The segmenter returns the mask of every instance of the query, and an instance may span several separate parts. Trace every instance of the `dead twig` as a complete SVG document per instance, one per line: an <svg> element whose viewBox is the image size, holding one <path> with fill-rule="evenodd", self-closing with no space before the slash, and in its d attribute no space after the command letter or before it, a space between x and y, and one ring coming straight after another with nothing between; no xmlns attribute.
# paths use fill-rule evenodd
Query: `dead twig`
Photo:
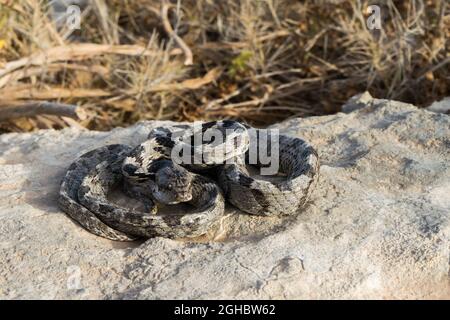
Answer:
<svg viewBox="0 0 450 320"><path fill-rule="evenodd" d="M205 107L204 109L207 110L211 109L216 106L238 95L242 92L247 89L251 86L251 83L248 83L241 88L235 90L229 94L221 98L210 101Z"/></svg>
<svg viewBox="0 0 450 320"><path fill-rule="evenodd" d="M146 56L158 54L140 45L102 45L90 43L81 43L79 44L53 47L47 50L41 51L24 58L6 63L4 67L0 69L0 78L13 71L26 66L49 64L55 62L73 60L71 61L88 59L103 54L114 54L138 56ZM175 49L170 52L171 55L176 55L181 53L180 49Z"/></svg>
<svg viewBox="0 0 450 320"><path fill-rule="evenodd" d="M187 79L178 83L159 84L152 87L146 89L147 92L170 91L181 90L193 90L198 89L201 87L214 81L219 77L222 72L221 68L217 67L208 71L203 77L197 78ZM133 95L137 93L133 91L128 91L127 93Z"/></svg>
<svg viewBox="0 0 450 320"><path fill-rule="evenodd" d="M39 89L29 85L24 86L8 87L0 90L0 95L3 100L8 100L10 101L24 99L39 100L63 99L68 98L80 98L109 97L119 93L101 89L78 88L72 89L59 87L49 86ZM201 87L214 81L219 77L222 71L219 67L212 69L202 77L189 79L176 83L160 84L147 88L145 92L175 91L180 90L193 90L201 88ZM131 96L135 96L138 92L135 90L127 90L120 93Z"/></svg>
<svg viewBox="0 0 450 320"><path fill-rule="evenodd" d="M184 65L192 65L193 63L193 55L191 50L181 38L176 34L171 25L169 21L168 14L169 7L168 3L164 0L162 2L161 8L161 12L160 14L164 29L175 41L180 47L185 55L185 58Z"/></svg>
<svg viewBox="0 0 450 320"><path fill-rule="evenodd" d="M0 96L5 100L50 100L55 99L78 98L83 98L106 97L113 95L113 93L109 91L100 89L78 88L73 89L51 86L47 86L44 88L35 88L31 86L16 86L19 88L11 87L12 88L7 87L0 91Z"/></svg>
<svg viewBox="0 0 450 320"><path fill-rule="evenodd" d="M74 70L100 74L100 75L104 77L108 74L108 69L100 65L87 66L79 64L70 64L63 62L65 63L53 63L49 65L43 65L34 67L24 68L11 72L0 78L0 88L4 87L20 80L49 72L57 72L63 70Z"/></svg>
<svg viewBox="0 0 450 320"><path fill-rule="evenodd" d="M54 115L63 117L67 117L79 120L84 120L87 116L85 112L81 107L73 105L55 103L51 102L33 102L20 105L7 107L0 107L0 121L3 121L17 118L26 117L31 117L44 114L49 115Z"/></svg>

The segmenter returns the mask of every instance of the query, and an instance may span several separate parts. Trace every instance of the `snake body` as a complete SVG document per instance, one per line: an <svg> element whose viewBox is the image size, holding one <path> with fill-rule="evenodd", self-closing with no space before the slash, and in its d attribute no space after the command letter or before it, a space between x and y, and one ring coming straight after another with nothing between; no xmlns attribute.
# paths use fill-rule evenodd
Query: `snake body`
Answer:
<svg viewBox="0 0 450 320"><path fill-rule="evenodd" d="M92 233L113 240L128 241L143 237L162 236L172 238L194 237L205 233L224 215L225 199L247 213L267 216L292 214L305 204L318 177L319 163L316 151L302 139L279 135L280 170L287 175L281 182L273 182L251 177L247 169L250 139L246 126L234 121L217 121L204 123L199 126L183 125L157 128L151 131L146 141L135 147L119 144L100 147L84 154L72 163L62 181L59 196L60 207L71 217ZM107 198L112 189L121 187L126 194L141 201L144 205L145 210L131 209L112 202ZM171 205L185 202L191 209L188 213L158 214L159 205ZM200 144L194 143L197 135L209 136L209 140ZM175 155L181 156L186 162L180 161ZM255 165L262 167L262 163L258 161ZM225 140L219 140L217 136L223 136Z"/></svg>
<svg viewBox="0 0 450 320"><path fill-rule="evenodd" d="M78 200L78 190L85 176L100 163L103 161L115 161L129 152L131 147L116 144L118 145L109 145L95 149L84 154L70 165L65 176L62 181L60 189L58 201L60 208L87 230L96 235L106 238L119 241L130 241L136 238L110 227L96 216L92 211L82 205Z"/></svg>
<svg viewBox="0 0 450 320"><path fill-rule="evenodd" d="M219 176L219 184L225 192L225 195L230 202L241 210L251 214L267 216L284 215L289 215L294 213L306 203L318 178L319 168L318 154L307 142L301 139L282 135L278 137L279 145L279 149L280 171L286 174L286 178L281 181L275 182L252 178L247 169L246 165L247 161L242 158L229 165L225 165ZM263 165L257 157L257 166L262 167Z"/></svg>

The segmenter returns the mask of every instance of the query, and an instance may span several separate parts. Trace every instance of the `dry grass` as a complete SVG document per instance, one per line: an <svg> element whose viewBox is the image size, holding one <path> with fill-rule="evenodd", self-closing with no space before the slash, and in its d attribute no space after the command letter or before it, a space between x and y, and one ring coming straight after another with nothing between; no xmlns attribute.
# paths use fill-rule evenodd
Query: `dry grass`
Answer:
<svg viewBox="0 0 450 320"><path fill-rule="evenodd" d="M0 123L3 131L26 131L41 128L81 125L88 128L104 130L117 126L124 126L143 119L162 119L185 120L234 118L262 126L294 116L306 116L337 112L344 101L354 94L368 89L374 97L396 99L424 106L449 95L450 59L448 51L450 34L450 6L443 0L382 1L382 30L369 31L366 26L368 1L260 0L221 1L207 0L162 1L150 0L92 0L82 11L81 29L71 33L64 23L55 24L47 1L31 0L16 1L0 0L0 106L41 100L80 105L88 112L88 118L79 121L50 115L16 119ZM162 2L169 5L166 20L161 18L166 14L161 9ZM191 65L189 51L193 56Z"/></svg>

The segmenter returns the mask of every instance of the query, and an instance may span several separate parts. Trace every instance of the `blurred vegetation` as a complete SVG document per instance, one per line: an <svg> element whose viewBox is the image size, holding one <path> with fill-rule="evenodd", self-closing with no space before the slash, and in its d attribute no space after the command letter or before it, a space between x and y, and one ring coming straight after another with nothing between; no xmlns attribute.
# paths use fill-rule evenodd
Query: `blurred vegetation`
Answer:
<svg viewBox="0 0 450 320"><path fill-rule="evenodd" d="M367 30L367 5L375 2L360 0L325 1L311 0L300 1L288 0L187 0L166 2L169 8L167 20L175 33L181 38L193 54L193 64L187 63L186 53L164 25L160 0L88 0L82 5L81 29L70 31L65 23L55 22L55 11L48 1L30 0L0 0L0 107L30 101L49 101L81 105L89 115L82 121L46 115L11 120L0 124L2 131L29 131L41 128L60 128L68 126L83 126L91 129L106 130L116 126L125 126L144 119L199 120L238 119L261 127L290 117L319 115L338 112L342 104L352 95L367 90L375 97L394 99L424 106L449 95L450 69L449 64L450 6L446 0L381 0L382 30Z"/></svg>

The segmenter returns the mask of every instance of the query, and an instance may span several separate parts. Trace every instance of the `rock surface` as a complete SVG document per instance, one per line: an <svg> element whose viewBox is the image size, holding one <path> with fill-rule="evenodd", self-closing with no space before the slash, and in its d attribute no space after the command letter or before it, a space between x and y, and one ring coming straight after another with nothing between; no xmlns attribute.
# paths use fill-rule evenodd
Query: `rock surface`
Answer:
<svg viewBox="0 0 450 320"><path fill-rule="evenodd" d="M352 100L356 107L346 106L349 113L303 119L295 119L276 125L283 133L302 137L310 141L318 150L321 160L321 178L307 208L296 217L288 220L261 219L240 214L230 206L221 226L211 235L196 242L177 241L159 238L133 243L116 243L89 234L58 209L56 202L60 181L71 161L86 151L108 143L139 143L151 128L162 123L150 122L108 132L94 132L71 129L22 134L5 134L0 136L0 299L23 298L73 299L92 298L137 298L141 299L172 298L274 298L278 299L391 298L450 298L449 264L450 230L450 116L418 109L414 106L392 101L371 99L364 95L364 101Z"/></svg>
<svg viewBox="0 0 450 320"><path fill-rule="evenodd" d="M443 99L442 100L433 102L430 106L427 107L427 110L438 113L450 114L450 97L447 97Z"/></svg>

